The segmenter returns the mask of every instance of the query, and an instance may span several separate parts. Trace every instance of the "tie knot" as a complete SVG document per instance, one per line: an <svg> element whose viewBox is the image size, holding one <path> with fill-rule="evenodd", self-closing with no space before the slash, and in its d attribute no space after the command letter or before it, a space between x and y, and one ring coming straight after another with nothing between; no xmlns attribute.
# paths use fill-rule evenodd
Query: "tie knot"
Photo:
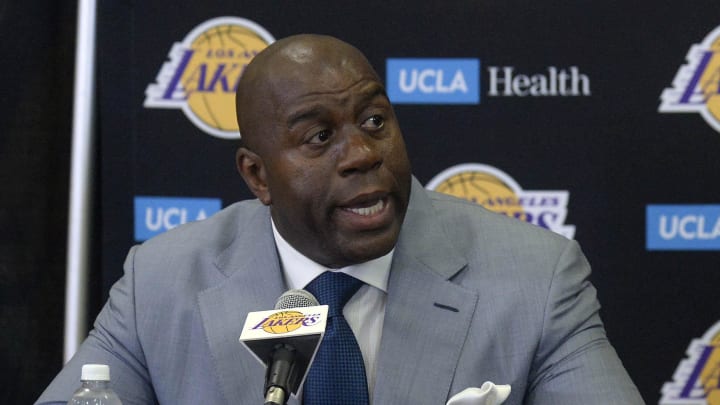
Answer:
<svg viewBox="0 0 720 405"><path fill-rule="evenodd" d="M328 316L332 317L342 313L342 309L349 300L364 283L360 280L341 272L326 271L309 283L305 289L316 297L321 305L329 305L329 312Z"/></svg>

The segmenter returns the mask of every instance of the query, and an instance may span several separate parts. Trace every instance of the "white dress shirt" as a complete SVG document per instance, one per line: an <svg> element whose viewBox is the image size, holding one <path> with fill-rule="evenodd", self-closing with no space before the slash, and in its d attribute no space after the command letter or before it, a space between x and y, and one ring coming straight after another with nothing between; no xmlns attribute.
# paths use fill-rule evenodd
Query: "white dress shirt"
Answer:
<svg viewBox="0 0 720 405"><path fill-rule="evenodd" d="M387 298L387 286L394 249L384 256L367 262L338 269L329 269L315 262L303 255L291 246L278 232L273 221L272 227L281 262L282 269L286 284L291 289L303 289L315 278L326 271L344 272L366 283L353 296L344 307L343 313L358 342L364 361L371 403L375 381L377 357L381 336Z"/></svg>

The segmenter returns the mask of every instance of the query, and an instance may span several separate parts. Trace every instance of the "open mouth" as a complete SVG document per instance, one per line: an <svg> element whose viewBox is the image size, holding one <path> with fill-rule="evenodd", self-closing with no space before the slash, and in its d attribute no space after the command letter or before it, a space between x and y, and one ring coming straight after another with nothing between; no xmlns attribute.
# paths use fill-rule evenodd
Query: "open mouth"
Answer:
<svg viewBox="0 0 720 405"><path fill-rule="evenodd" d="M365 207L346 207L342 209L361 216L371 216L383 210L385 203L384 199L379 199L373 204L369 206Z"/></svg>
<svg viewBox="0 0 720 405"><path fill-rule="evenodd" d="M395 219L394 201L388 192L370 192L357 195L352 199L346 201L337 207L336 213L339 226L349 231L375 231L387 228Z"/></svg>

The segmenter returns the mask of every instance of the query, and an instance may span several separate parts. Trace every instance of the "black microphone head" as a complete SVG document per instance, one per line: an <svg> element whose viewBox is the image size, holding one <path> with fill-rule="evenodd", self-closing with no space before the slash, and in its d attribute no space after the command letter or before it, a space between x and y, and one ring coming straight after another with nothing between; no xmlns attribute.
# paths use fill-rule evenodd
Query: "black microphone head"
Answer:
<svg viewBox="0 0 720 405"><path fill-rule="evenodd" d="M312 294L305 290L291 289L282 294L277 301L274 309L284 309L315 306L320 305L317 299Z"/></svg>

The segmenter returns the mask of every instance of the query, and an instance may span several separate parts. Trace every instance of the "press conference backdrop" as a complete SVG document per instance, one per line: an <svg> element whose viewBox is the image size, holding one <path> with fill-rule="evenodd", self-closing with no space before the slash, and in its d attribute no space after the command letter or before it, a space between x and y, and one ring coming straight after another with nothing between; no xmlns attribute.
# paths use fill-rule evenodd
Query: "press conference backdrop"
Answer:
<svg viewBox="0 0 720 405"><path fill-rule="evenodd" d="M234 115L234 88L245 65L273 39L304 32L331 34L354 44L366 54L384 80L403 130L416 176L428 187L458 196L579 241L592 264L608 334L648 403L720 404L720 118L720 1L704 0L690 2L552 1L452 1L343 3L330 1L198 2L191 4L159 0L148 2L103 2L99 11L99 130L101 137L101 267L104 292L121 275L123 258L130 246L185 222L202 219L238 200L252 197L233 166L238 130Z"/></svg>

